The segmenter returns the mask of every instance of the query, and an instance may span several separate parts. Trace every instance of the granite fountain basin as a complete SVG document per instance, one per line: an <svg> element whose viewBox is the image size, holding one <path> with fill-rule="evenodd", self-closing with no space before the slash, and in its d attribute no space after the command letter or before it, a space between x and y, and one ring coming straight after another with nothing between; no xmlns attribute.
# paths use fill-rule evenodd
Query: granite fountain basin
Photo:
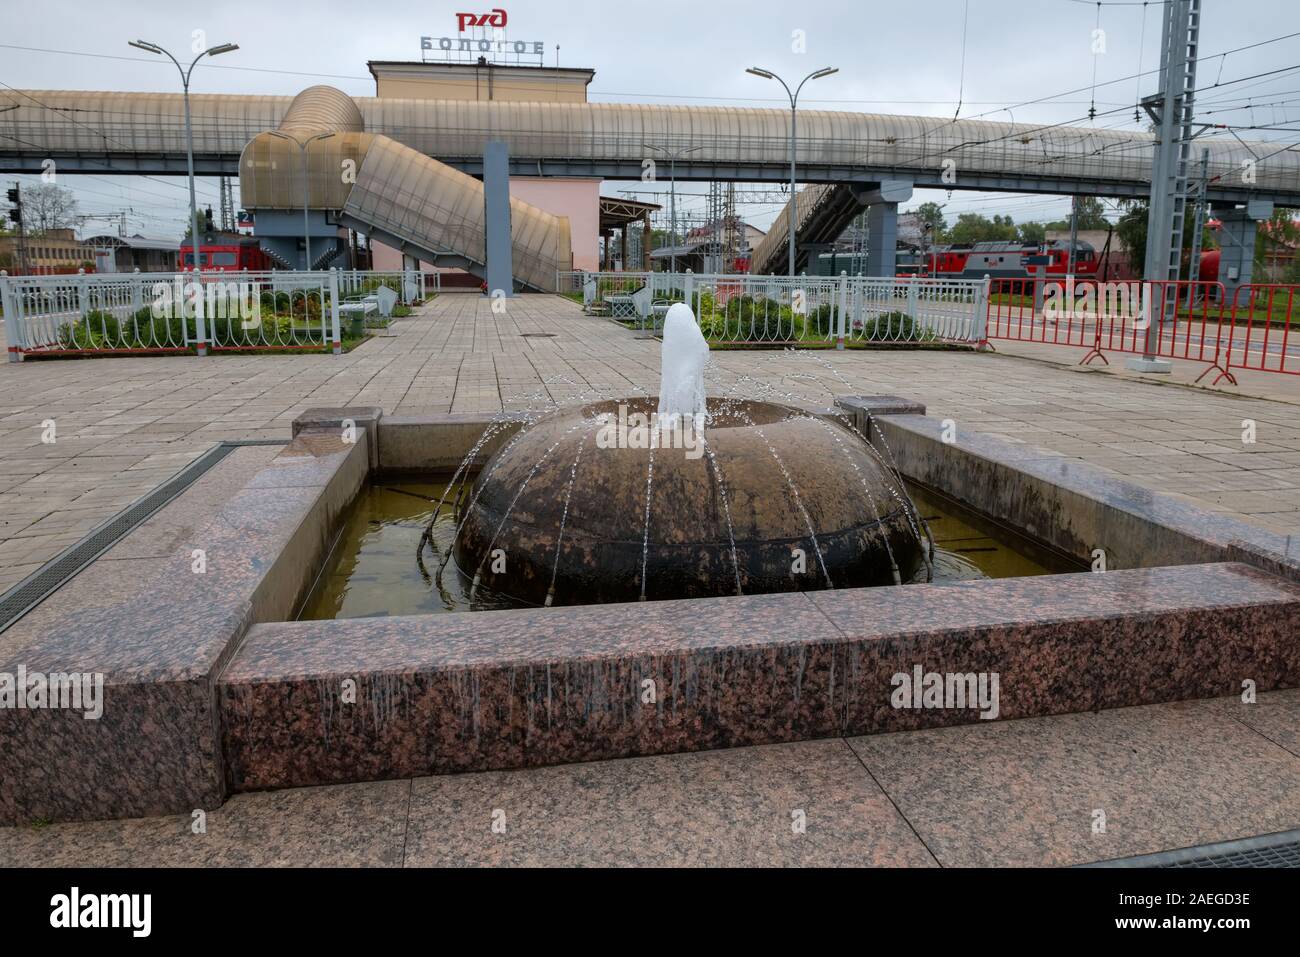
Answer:
<svg viewBox="0 0 1300 957"><path fill-rule="evenodd" d="M0 672L71 669L104 673L104 714L95 722L65 711L1 711L0 820L6 823L185 812L217 806L233 791L516 767L988 721L987 708L897 706L898 675L998 676L997 720L1241 693L1245 681L1258 692L1300 686L1300 564L1284 539L1130 484L1082 463L967 432L945 443L943 423L912 403L889 397L844 396L836 409L808 410L890 455L902 476L1091 567L1102 551L1106 572L657 600L330 620L297 620L353 501L373 477L453 472L465 459L480 471L523 424L509 416L387 416L373 407L308 411L295 424L293 442L278 450L241 450L0 636ZM206 554L206 574L193 573L195 549ZM76 778L47 771L72 762Z"/></svg>
<svg viewBox="0 0 1300 957"><path fill-rule="evenodd" d="M889 397L844 397L836 408L813 413L886 447L904 475L996 521L1015 524L1043 546L1091 566L1099 549L1111 559L1106 571L891 587L853 587L646 601L632 600L440 615L424 614L257 624L217 687L229 786L236 790L366 778L502 768L987 721L976 708L902 708L894 706L899 674L999 676L1001 719L1239 693L1244 679L1259 690L1294 686L1300 679L1300 592L1296 564L1252 528L1205 521L1206 514L1167 497L1141 492L1094 469L971 434L944 443L942 424L913 404ZM442 417L376 419L377 474L387 477L453 470L466 454L482 469L518 432L509 424L476 449L489 423ZM367 707L338 706L339 693L349 680ZM541 499L561 498L558 484Z"/></svg>

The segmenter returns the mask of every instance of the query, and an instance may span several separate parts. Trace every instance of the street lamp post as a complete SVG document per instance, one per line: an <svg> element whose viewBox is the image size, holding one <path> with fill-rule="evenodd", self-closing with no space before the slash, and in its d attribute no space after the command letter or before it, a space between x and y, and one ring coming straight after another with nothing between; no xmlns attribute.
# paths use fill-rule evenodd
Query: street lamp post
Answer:
<svg viewBox="0 0 1300 957"><path fill-rule="evenodd" d="M299 148L302 158L303 184L303 203L305 254L306 258L305 271L310 271L312 260L310 253L309 198L309 191L307 151L311 142L318 140L323 140L333 136L334 132L324 132L313 135L304 140L300 140L292 135L277 130L267 131L273 136L295 143Z"/></svg>
<svg viewBox="0 0 1300 957"><path fill-rule="evenodd" d="M747 73L767 79L774 79L781 83L790 100L791 110L790 155L790 181L791 189L788 244L788 269L790 278L795 276L795 252L797 217L796 153L797 125L797 99L803 85L810 80L824 77L838 72L838 68L828 67L812 72L801 81L793 92L781 77L770 71L755 67L746 70Z"/></svg>
<svg viewBox="0 0 1300 957"><path fill-rule="evenodd" d="M923 239L923 256L921 272L927 277L932 276L930 250L933 240L933 236L938 224L934 222L923 223L922 229ZM941 219L943 210L948 204L944 204L937 207L936 213Z"/></svg>
<svg viewBox="0 0 1300 957"><path fill-rule="evenodd" d="M647 144L642 144L644 148L663 153L670 161L670 210L671 234L670 271L675 274L676 270L675 260L676 236L676 228L677 224L675 200L675 162L680 157L699 150L702 146L694 146L675 151L670 151L666 148Z"/></svg>
<svg viewBox="0 0 1300 957"><path fill-rule="evenodd" d="M195 268L199 267L201 262L199 239L200 229L196 204L192 125L188 94L191 74L198 61L205 56L214 56L240 49L237 44L228 43L208 48L197 55L186 70L170 52L157 45L141 40L129 41L130 46L153 53L167 56L176 66L181 76L183 87L185 125L187 144L187 160L192 248Z"/></svg>

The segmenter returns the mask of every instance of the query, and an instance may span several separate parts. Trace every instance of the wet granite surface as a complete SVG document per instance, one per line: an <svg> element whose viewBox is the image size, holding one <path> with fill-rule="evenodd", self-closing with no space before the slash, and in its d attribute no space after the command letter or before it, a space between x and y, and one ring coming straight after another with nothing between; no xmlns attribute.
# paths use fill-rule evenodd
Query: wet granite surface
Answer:
<svg viewBox="0 0 1300 957"><path fill-rule="evenodd" d="M561 862L567 866L716 867L791 866L935 866L933 858L842 739L574 765L523 772L495 772L416 779L413 783L405 862L410 866L541 866Z"/></svg>
<svg viewBox="0 0 1300 957"><path fill-rule="evenodd" d="M873 415L890 415L909 414L924 415L927 407L919 401L894 395L861 395L836 397L836 407L850 413L860 412Z"/></svg>
<svg viewBox="0 0 1300 957"><path fill-rule="evenodd" d="M411 783L401 781L367 783L331 788L306 788L235 796L201 820L191 812L166 816L56 824L40 827L0 827L0 866L8 865L75 868L138 866L161 867L308 867L399 866L402 861Z"/></svg>
<svg viewBox="0 0 1300 957"><path fill-rule="evenodd" d="M301 432L308 431L338 434L349 421L359 432L364 431L368 439L368 464L372 469L378 465L378 427L383 415L383 408L375 406L355 406L351 407L316 407L307 409L294 419L291 426L292 437L296 438Z"/></svg>
<svg viewBox="0 0 1300 957"><path fill-rule="evenodd" d="M1244 725L1223 717L1224 700L1179 703L855 738L849 742L943 866L1060 866L1148 853L1286 830L1300 825L1300 759ZM1272 703L1268 705L1293 713L1297 699ZM1104 833L1094 833L1095 811L1104 814Z"/></svg>
<svg viewBox="0 0 1300 957"><path fill-rule="evenodd" d="M122 816L218 806L225 795L214 695L215 679L252 620L272 610L289 611L271 597L295 570L290 566L316 539L323 548L326 528L313 529L309 518L319 500L335 487L364 476L365 443L347 447L335 436L306 432L272 459L275 487L240 488L218 505L199 498L202 526L187 511L184 496L120 543L126 554L147 554L166 546L165 557L117 560L112 551L7 631L0 646L0 672L103 674L103 717L92 721L75 711L0 709L0 822ZM195 549L203 553L201 574L196 571ZM220 494L215 483L206 492Z"/></svg>
<svg viewBox="0 0 1300 957"><path fill-rule="evenodd" d="M875 667L875 687L887 686L892 675L921 665L926 672L999 673L1001 719L1234 694L1248 677L1262 690L1300 686L1300 587L1241 564L1183 566L965 583L929 589L923 615L943 625L930 631L915 627L916 615L864 592L822 592L811 599L845 634L877 639L871 661L858 668ZM888 731L968 722L966 711L894 710L879 694L855 695L846 725Z"/></svg>
<svg viewBox="0 0 1300 957"><path fill-rule="evenodd" d="M913 671L999 672L1001 718L1231 694L1248 675L1261 691L1300 685L1300 588L1243 565L1201 565L1094 574L972 582L955 585L437 616L256 625L217 687L229 782L233 790L527 766L980 722L977 708L893 708L894 675Z"/></svg>
<svg viewBox="0 0 1300 957"><path fill-rule="evenodd" d="M843 739L834 740L549 768L531 772L502 772L240 794L205 816L205 833L195 834L191 815L0 829L0 866L130 866L453 866L934 866L934 860Z"/></svg>
<svg viewBox="0 0 1300 957"><path fill-rule="evenodd" d="M188 527L155 527L82 576L0 638L0 669L107 671L107 714L96 723L67 712L0 712L0 737L20 745L0 754L0 821L130 815L218 805L226 791L515 767L981 722L975 710L891 708L892 675L912 669L999 673L1003 719L1234 693L1247 677L1262 691L1299 685L1297 587L1243 565L1201 565L931 587L355 621L248 625L288 615L289 593L306 577L371 453L343 448L337 435L308 427L243 487ZM962 432L957 446L1045 483L1057 481L1089 507L1181 551L1183 561L1237 555L1288 575L1293 563L1268 535L1060 458ZM931 431L935 421L899 411L877 421ZM208 554L203 576L190 570L196 546ZM102 565L136 577L118 589ZM356 682L356 704L340 700L347 679ZM1274 711L1274 733L1283 738L1291 724ZM1037 490L1033 483L1001 489L1006 496ZM70 760L79 763L76 780L58 770Z"/></svg>
<svg viewBox="0 0 1300 957"><path fill-rule="evenodd" d="M412 416L384 416L378 424L378 466L381 471L396 472L410 472L422 475L440 471L455 471L475 445L480 446L471 463L473 467L480 467L500 448L515 435L526 419L525 413L517 411L496 413L440 413ZM494 431L484 439L489 427Z"/></svg>
<svg viewBox="0 0 1300 957"><path fill-rule="evenodd" d="M191 815L0 829L0 865L209 866L453 865L738 865L935 864L929 842L943 865L1072 863L1235 838L1300 823L1294 808L1300 762L1269 738L1229 715L1237 701L1226 698L942 729L556 767L242 794L208 815L206 836L191 834ZM1254 714L1300 719L1300 691L1260 694ZM1107 833L1092 835L1092 814L1099 802L1107 814ZM806 834L794 835L795 810L805 811ZM505 833L491 831L493 811L501 812Z"/></svg>
<svg viewBox="0 0 1300 957"><path fill-rule="evenodd" d="M1300 689L1259 695L1254 702L1245 702L1242 693L1216 701L1223 714L1245 725L1279 746L1300 758Z"/></svg>
<svg viewBox="0 0 1300 957"><path fill-rule="evenodd" d="M941 489L973 508L1007 522L1080 558L1091 562L1094 548L1106 550L1109 569L1222 561L1243 562L1300 583L1300 540L1203 509L1188 501L1131 483L1079 459L957 428L954 442L943 442L944 421L922 415L880 416L872 421L884 436L901 472L923 483Z"/></svg>

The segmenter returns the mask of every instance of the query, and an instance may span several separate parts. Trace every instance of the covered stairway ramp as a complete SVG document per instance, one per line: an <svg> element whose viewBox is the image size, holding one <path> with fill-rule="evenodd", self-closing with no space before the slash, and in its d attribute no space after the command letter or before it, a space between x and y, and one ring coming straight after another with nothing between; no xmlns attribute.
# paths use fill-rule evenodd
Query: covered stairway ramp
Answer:
<svg viewBox="0 0 1300 957"><path fill-rule="evenodd" d="M897 206L911 197L911 183L899 181L889 181L878 184L814 184L799 191L797 195L797 213L795 271L801 273L807 269L810 253L836 241L864 209L869 210L870 250L868 262L870 275L892 276L894 272L892 248L896 233ZM787 274L791 202L787 203L752 254L751 274ZM889 242L887 249L882 244L887 238Z"/></svg>
<svg viewBox="0 0 1300 957"><path fill-rule="evenodd" d="M461 268L484 278L487 262L485 193L481 181L387 136L365 132L361 115L351 97L331 87L317 86L300 93L276 129L259 133L244 148L240 161L240 187L245 207L254 211L258 236L271 229L299 236L305 195L309 209L317 212L322 230L355 229L414 258L438 265ZM568 270L572 261L569 220L511 198L509 217L515 287L536 291L554 291L557 271Z"/></svg>
<svg viewBox="0 0 1300 957"><path fill-rule="evenodd" d="M340 225L367 233L369 237L421 260L443 266L458 267L486 279L486 220L483 182L384 136L375 136L371 142L352 187L336 218ZM571 267L570 221L514 199L510 200L513 275L517 286L534 291L554 292L557 272Z"/></svg>

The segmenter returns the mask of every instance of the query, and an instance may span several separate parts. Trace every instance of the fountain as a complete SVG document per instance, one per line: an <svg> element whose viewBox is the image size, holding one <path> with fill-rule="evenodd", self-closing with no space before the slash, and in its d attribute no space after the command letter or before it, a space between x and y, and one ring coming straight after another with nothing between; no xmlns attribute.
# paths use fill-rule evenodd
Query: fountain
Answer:
<svg viewBox="0 0 1300 957"><path fill-rule="evenodd" d="M985 720L979 709L894 707L896 676L999 674L999 719L1078 713L1239 693L1243 674L1263 692L1300 684L1296 631L1300 567L1285 537L1212 514L1065 456L1027 455L1024 446L968 431L949 442L948 424L905 398L856 394L830 361L809 373L821 355L745 357L776 366L752 377L709 367L689 312L676 310L666 328L659 393L620 399L551 375L539 393L507 400L501 415L386 416L373 406L306 410L282 450L242 447L169 504L7 631L9 673L41 661L108 675L102 722L69 708L1 710L0 823L187 813L243 791L481 771L948 726ZM146 590L104 597L121 557L147 563ZM192 574L195 544L218 558L205 575ZM932 579L941 585L871 589L854 587ZM1107 553L1106 575L1088 571L1099 546ZM819 406L833 393L852 421ZM555 408L551 389L574 395L573 406ZM901 473L934 527L917 514ZM72 760L77 776L47 773Z"/></svg>
<svg viewBox="0 0 1300 957"><path fill-rule="evenodd" d="M455 542L440 556L439 580L454 559L456 571L471 580L471 603L482 588L517 603L549 606L718 596L896 584L929 577L932 542L895 469L848 424L781 403L729 397L705 399L704 374L709 351L689 306L676 303L665 317L660 395L601 400L563 408L528 421L484 466L471 486L467 455L428 526L418 551L434 545L433 524L449 498L456 518Z"/></svg>

